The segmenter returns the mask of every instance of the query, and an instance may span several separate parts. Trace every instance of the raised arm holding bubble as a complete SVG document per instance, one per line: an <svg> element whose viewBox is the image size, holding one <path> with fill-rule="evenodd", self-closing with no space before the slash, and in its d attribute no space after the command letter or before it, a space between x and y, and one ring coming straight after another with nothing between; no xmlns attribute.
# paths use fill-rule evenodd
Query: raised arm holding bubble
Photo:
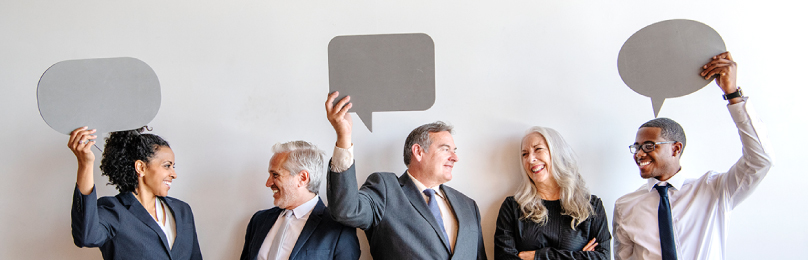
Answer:
<svg viewBox="0 0 808 260"><path fill-rule="evenodd" d="M452 127L440 121L423 125L413 130L406 139L404 150L404 161L408 169L399 177L389 172L372 173L358 190L351 138L352 121L347 113L351 107L349 96L333 104L339 93L335 92L327 97L326 106L327 117L338 136L334 153L329 166L327 191L331 215L339 222L345 225L362 229L366 232L372 257L376 259L487 259L483 243L480 214L476 202L458 191L442 184L451 180L453 166L458 160L452 135Z"/></svg>
<svg viewBox="0 0 808 260"><path fill-rule="evenodd" d="M99 247L104 259L202 259L192 213L189 204L166 195L177 175L174 170L174 154L167 142L157 135L149 134L141 134L142 130L112 132L107 139L101 162L102 175L109 176L109 184L116 186L120 193L115 196L97 198L93 177L93 164L96 158L91 149L95 143L95 130L82 127L72 131L67 145L77 158L78 164L76 187L74 191L71 218L72 233L75 244L80 247Z"/></svg>
<svg viewBox="0 0 808 260"><path fill-rule="evenodd" d="M729 53L725 52L713 57L703 66L700 75L706 79L713 77L724 93L723 98L729 101L728 108L731 116L736 125L743 146L741 158L726 172L710 171L695 179L689 179L679 172L687 170L680 165L680 159L686 144L686 139L683 128L673 120L666 118L656 118L641 125L637 132L635 141L629 148L641 175L647 182L638 189L619 198L615 203L613 229L615 259L725 259L724 249L727 238L727 220L731 210L752 194L772 166L771 149L764 129L749 103L749 98L743 96L736 84L737 66Z"/></svg>

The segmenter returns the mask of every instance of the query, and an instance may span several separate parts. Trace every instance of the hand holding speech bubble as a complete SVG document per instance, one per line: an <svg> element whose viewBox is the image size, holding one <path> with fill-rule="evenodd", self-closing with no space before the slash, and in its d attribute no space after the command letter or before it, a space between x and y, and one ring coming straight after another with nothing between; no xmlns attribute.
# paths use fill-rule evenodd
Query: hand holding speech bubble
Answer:
<svg viewBox="0 0 808 260"><path fill-rule="evenodd" d="M417 34L399 34L338 36L332 39L328 46L329 82L329 93L339 91L342 96L337 98L337 101L346 95L351 95L352 109L372 133L372 113L386 111L416 111L429 109L435 102L435 73L434 42L427 34Z"/></svg>
<svg viewBox="0 0 808 260"><path fill-rule="evenodd" d="M67 134L80 126L88 126L99 133L136 129L148 124L156 115L159 109L161 100L160 86L155 72L144 62L134 58L121 58L69 60L56 63L46 70L39 82L37 90L38 106L42 117L49 126L60 133Z"/></svg>
<svg viewBox="0 0 808 260"><path fill-rule="evenodd" d="M658 22L645 27L632 35L623 45L618 56L618 71L625 84L637 93L651 98L655 117L657 116L666 98L679 97L695 92L707 85L712 80L706 80L700 76L701 66L709 62L711 57L726 51L724 42L718 33L710 27L700 22L682 19L675 19Z"/></svg>

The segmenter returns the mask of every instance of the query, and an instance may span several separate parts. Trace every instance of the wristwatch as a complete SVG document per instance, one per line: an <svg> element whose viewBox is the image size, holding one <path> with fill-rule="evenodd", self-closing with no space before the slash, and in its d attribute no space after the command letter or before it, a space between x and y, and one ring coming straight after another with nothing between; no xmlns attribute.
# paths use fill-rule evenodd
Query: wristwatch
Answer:
<svg viewBox="0 0 808 260"><path fill-rule="evenodd" d="M740 86L738 86L736 91L735 92L723 95L722 96L724 100L727 100L732 99L738 97L742 97L743 95L742 91Z"/></svg>

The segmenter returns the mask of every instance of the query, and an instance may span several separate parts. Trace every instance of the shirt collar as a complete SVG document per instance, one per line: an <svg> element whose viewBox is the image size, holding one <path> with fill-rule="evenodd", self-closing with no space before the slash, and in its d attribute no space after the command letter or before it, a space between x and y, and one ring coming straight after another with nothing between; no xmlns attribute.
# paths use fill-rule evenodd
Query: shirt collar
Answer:
<svg viewBox="0 0 808 260"><path fill-rule="evenodd" d="M423 193L424 190L429 188L435 190L435 194L442 198L444 198L444 196L442 190L440 189L440 185L433 187L427 187L415 178L407 171L406 174L408 174L410 178L416 186L417 187L419 191Z"/></svg>
<svg viewBox="0 0 808 260"><path fill-rule="evenodd" d="M294 212L294 216L298 219L302 218L308 214L313 211L314 208L319 200L319 196L317 195L316 194L313 198L303 204L302 204L294 209L290 210Z"/></svg>
<svg viewBox="0 0 808 260"><path fill-rule="evenodd" d="M681 169L679 172L675 174L665 182L669 185L675 190L680 190L686 178L681 172ZM661 182L663 181L660 181L655 178L649 178L648 177L647 182L646 190L651 191L653 191L656 184Z"/></svg>

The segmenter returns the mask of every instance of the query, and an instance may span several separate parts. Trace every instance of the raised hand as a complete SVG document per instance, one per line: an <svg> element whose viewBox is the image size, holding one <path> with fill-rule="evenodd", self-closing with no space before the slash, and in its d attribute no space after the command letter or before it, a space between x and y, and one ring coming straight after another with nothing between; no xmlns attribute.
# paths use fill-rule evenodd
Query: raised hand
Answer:
<svg viewBox="0 0 808 260"><path fill-rule="evenodd" d="M325 105L328 119L337 134L337 141L336 145L341 148L350 148L351 144L352 119L348 112L352 105L349 101L351 96L347 96L334 104L334 101L340 92L336 91L328 95Z"/></svg>
<svg viewBox="0 0 808 260"><path fill-rule="evenodd" d="M702 68L701 76L708 80L711 76L716 76L715 81L725 94L729 94L735 92L737 89L736 83L737 71L737 65L733 60L729 52L725 52L712 57L711 61L704 65Z"/></svg>
<svg viewBox="0 0 808 260"><path fill-rule="evenodd" d="M92 134L97 131L94 129L88 130L86 126L78 128L71 132L67 145L76 157L78 163L77 176L77 184L79 189L82 194L87 195L91 193L94 185L93 180L93 165L95 158L95 156L91 149L95 142L96 136Z"/></svg>

